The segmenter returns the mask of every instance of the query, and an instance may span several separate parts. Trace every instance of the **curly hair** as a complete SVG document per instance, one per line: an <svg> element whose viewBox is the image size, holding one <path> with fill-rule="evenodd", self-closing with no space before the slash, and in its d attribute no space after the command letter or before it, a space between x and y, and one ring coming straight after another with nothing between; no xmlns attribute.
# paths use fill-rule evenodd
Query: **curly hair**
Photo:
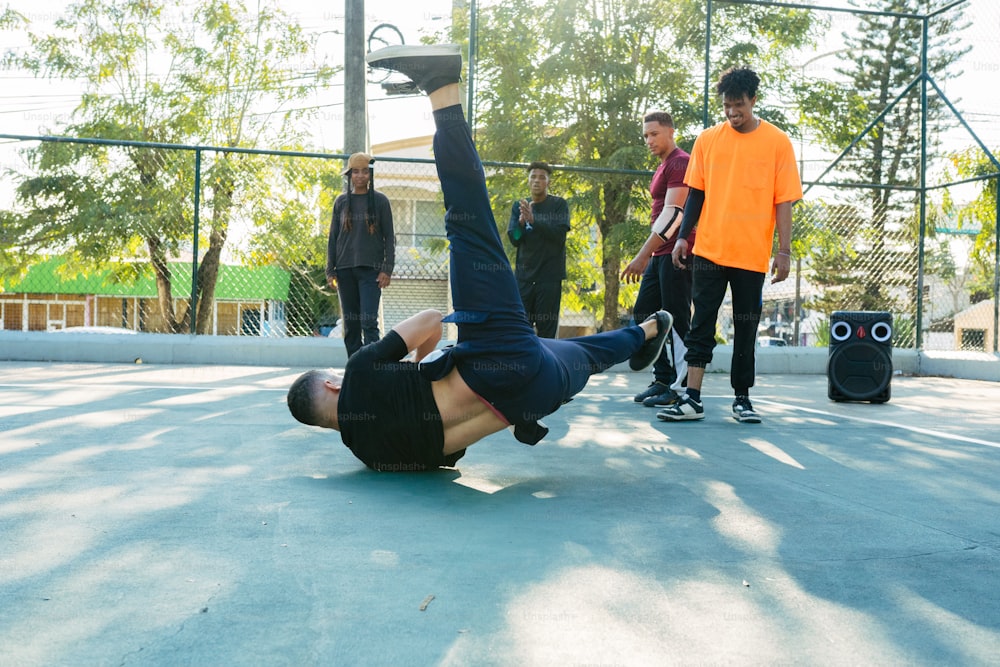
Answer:
<svg viewBox="0 0 1000 667"><path fill-rule="evenodd" d="M722 73L716 87L716 92L725 98L738 99L745 95L752 100L756 95L760 80L756 72L747 67L731 67Z"/></svg>
<svg viewBox="0 0 1000 667"><path fill-rule="evenodd" d="M529 173L536 169L544 170L547 174L551 175L553 171L552 167L547 162L541 161L533 161L528 165L527 170Z"/></svg>
<svg viewBox="0 0 1000 667"><path fill-rule="evenodd" d="M309 425L317 425L318 418L314 398L317 388L325 378L325 374L318 370L310 370L298 377L289 388L286 400L289 409L293 417L299 422Z"/></svg>

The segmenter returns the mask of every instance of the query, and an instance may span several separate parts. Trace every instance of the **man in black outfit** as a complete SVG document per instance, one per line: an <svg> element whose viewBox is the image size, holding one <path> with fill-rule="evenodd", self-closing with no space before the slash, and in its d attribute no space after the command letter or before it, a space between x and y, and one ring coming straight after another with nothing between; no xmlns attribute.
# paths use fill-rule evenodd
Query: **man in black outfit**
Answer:
<svg viewBox="0 0 1000 667"><path fill-rule="evenodd" d="M508 227L508 237L516 249L516 274L520 294L530 323L534 326L539 337L556 339L558 332L562 284L566 276L566 236L570 229L569 209L565 199L549 194L548 190L552 169L546 162L535 161L528 166L530 199L521 199L513 204Z"/></svg>
<svg viewBox="0 0 1000 667"><path fill-rule="evenodd" d="M429 96L435 118L434 155L445 202L453 312L446 317L436 310L425 310L401 322L376 343L364 347L349 359L343 372L314 370L301 375L289 389L287 401L292 415L302 423L339 430L344 444L371 469L388 471L423 470L454 465L470 444L510 426L516 439L532 446L548 433L541 421L584 388L591 376L627 359L634 371L647 367L659 356L672 324L671 314L661 310L639 325L572 339L540 339L529 325L492 211L484 171L461 107L458 82L462 61L457 45L387 47L366 56L370 66L402 72ZM438 350L443 320L458 324L458 342L453 346ZM403 360L413 351L413 362Z"/></svg>

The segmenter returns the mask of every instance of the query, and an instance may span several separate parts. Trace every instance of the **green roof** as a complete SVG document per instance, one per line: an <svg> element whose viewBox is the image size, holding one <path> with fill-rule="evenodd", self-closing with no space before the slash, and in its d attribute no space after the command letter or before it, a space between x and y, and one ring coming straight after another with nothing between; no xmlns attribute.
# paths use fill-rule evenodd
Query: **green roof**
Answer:
<svg viewBox="0 0 1000 667"><path fill-rule="evenodd" d="M66 276L65 257L54 257L32 265L23 278L5 280L2 285L4 292L39 294L90 294L104 296L155 298L157 294L152 268L148 263L141 265L141 271L137 281L115 282L111 269ZM267 300L288 301L290 274L281 268L273 266L250 267L221 264L215 292L215 299L232 300ZM189 298L191 289L191 263L169 262L173 298Z"/></svg>

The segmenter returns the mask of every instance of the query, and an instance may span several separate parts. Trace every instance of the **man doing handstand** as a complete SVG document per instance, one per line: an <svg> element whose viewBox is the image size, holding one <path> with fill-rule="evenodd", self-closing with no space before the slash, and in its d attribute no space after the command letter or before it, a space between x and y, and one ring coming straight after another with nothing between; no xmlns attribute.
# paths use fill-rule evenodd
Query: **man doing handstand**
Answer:
<svg viewBox="0 0 1000 667"><path fill-rule="evenodd" d="M332 370L311 370L299 377L289 389L287 401L292 415L302 423L339 430L344 443L363 463L376 470L423 470L454 465L468 446L511 425L518 440L533 446L548 432L539 419L553 412L584 388L590 376L628 359L633 370L644 369L658 357L673 320L668 312L659 311L639 325L585 337L565 339L539 339L529 322L492 213L483 169L459 101L461 58L457 45L387 47L366 56L371 67L400 71L429 96L435 120L434 156L445 202L453 312L444 318L438 310L425 310L401 322L377 342L366 346L350 357L342 374ZM442 322L456 322L459 338L453 347L436 350L442 334ZM401 361L412 351L413 361Z"/></svg>

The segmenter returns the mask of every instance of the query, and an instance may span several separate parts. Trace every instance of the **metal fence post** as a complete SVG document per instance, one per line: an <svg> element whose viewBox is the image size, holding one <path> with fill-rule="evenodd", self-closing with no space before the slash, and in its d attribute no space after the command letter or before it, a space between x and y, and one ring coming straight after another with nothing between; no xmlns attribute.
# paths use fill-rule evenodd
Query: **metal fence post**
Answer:
<svg viewBox="0 0 1000 667"><path fill-rule="evenodd" d="M994 248L995 252L994 263L994 290L993 294L994 306L993 349L994 354L998 352L998 334L1000 334L1000 178L995 178L995 207L994 230Z"/></svg>
<svg viewBox="0 0 1000 667"><path fill-rule="evenodd" d="M477 0L470 0L470 14L467 81L467 98L466 107L467 122L470 128L475 128L475 103L474 96L476 81L476 58L478 47L478 17Z"/></svg>
<svg viewBox="0 0 1000 667"><path fill-rule="evenodd" d="M920 130L920 186L918 256L917 271L915 323L915 335L914 344L917 351L921 351L923 339L922 331L924 274L925 270L926 210L927 186L927 127L928 111L927 107L928 71L928 37L929 19L925 15L922 20L921 69L920 103L921 107Z"/></svg>
<svg viewBox="0 0 1000 667"><path fill-rule="evenodd" d="M198 247L200 212L201 166L202 149L195 149L194 205L193 222L192 274L192 279L189 311L190 331L191 335L197 335L198 278Z"/></svg>

